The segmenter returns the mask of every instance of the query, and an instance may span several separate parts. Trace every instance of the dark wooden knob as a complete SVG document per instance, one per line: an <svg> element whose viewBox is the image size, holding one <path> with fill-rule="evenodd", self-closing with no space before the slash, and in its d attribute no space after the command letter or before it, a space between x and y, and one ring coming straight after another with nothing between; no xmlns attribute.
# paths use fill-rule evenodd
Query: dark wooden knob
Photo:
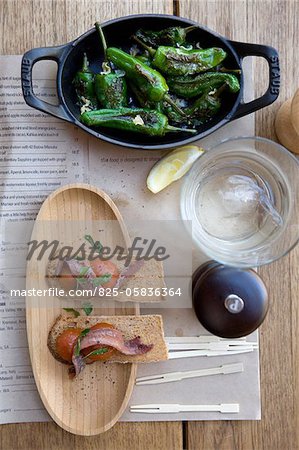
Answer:
<svg viewBox="0 0 299 450"><path fill-rule="evenodd" d="M261 325L266 315L268 308L268 297L266 288L263 282L256 272L251 269L247 270L235 268L223 265L214 261L209 261L197 269L193 275L192 290L193 306L198 319L205 328L212 333L218 336L228 338L236 338L248 335Z"/></svg>

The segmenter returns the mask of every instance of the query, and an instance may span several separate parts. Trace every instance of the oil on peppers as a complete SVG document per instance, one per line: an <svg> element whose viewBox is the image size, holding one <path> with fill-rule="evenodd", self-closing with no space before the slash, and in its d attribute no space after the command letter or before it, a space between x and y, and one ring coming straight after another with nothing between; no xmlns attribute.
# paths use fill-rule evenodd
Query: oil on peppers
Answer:
<svg viewBox="0 0 299 450"><path fill-rule="evenodd" d="M224 60L226 56L226 52L220 48L212 48L197 50L185 50L185 49L161 46L156 51L152 64L157 68L168 75L175 75L173 76L194 74L203 72L216 66Z"/></svg>
<svg viewBox="0 0 299 450"><path fill-rule="evenodd" d="M183 118L181 114L177 113L177 112L172 106L172 105L162 100L158 102L153 102L148 100L146 96L138 89L134 83L130 83L130 87L139 105L143 108L155 110L164 114L173 122L178 123L176 124L188 123L187 117ZM171 94L171 98L174 103L176 103L179 108L182 108L183 105L181 105L177 98L172 95Z"/></svg>
<svg viewBox="0 0 299 450"><path fill-rule="evenodd" d="M214 116L218 113L221 107L221 101L219 97L220 93L216 92L212 94L208 91L194 101L191 105L185 106L183 110L187 116L185 124L196 126L201 124L205 122ZM172 122L177 123L182 123L182 119L178 116L171 106L164 103L162 103L162 112L167 115ZM177 98L173 96L173 100L181 106L184 100Z"/></svg>
<svg viewBox="0 0 299 450"><path fill-rule="evenodd" d="M238 78L233 74L214 72L206 72L208 73L201 74L194 77L185 76L183 77L177 77L169 78L167 81L172 92L180 96L187 98L191 98L196 97L202 94L208 90L211 91L218 88L225 83L228 87L231 92L235 93L240 90L240 86Z"/></svg>
<svg viewBox="0 0 299 450"><path fill-rule="evenodd" d="M144 93L132 82L128 84L131 90L134 95L134 97L137 101L138 105L143 108L148 109L155 110L161 112L161 106L162 102L156 102L150 101ZM181 115L178 116L181 118Z"/></svg>
<svg viewBox="0 0 299 450"><path fill-rule="evenodd" d="M188 105L185 99L179 98L171 93L171 98L174 103L183 110L186 115L186 116L183 120L182 118L171 105L167 103L162 101L160 102L160 106L161 112L163 112L169 119L171 121L177 124L182 124L182 123L190 125L189 124L191 123L187 115L188 115L187 107Z"/></svg>
<svg viewBox="0 0 299 450"><path fill-rule="evenodd" d="M148 100L155 102L161 101L162 99L168 103L172 104L173 108L184 117L184 114L172 101L168 94L169 89L165 79L159 72L145 64L141 61L120 49L112 47L107 49L107 57L114 65L120 69L125 71L127 78L137 86L141 93L147 96Z"/></svg>
<svg viewBox="0 0 299 450"><path fill-rule="evenodd" d="M81 115L81 121L88 126L103 127L112 128L132 132L140 133L152 136L163 136L169 132L187 132L196 133L196 130L192 129L178 128L169 125L167 116L155 110L148 110L141 108L119 108L118 110L112 109L105 109L87 112Z"/></svg>
<svg viewBox="0 0 299 450"><path fill-rule="evenodd" d="M146 45L138 38L134 36L135 41L145 48L149 53L153 59L151 64L156 68L168 75L173 76L190 75L200 73L218 66L227 56L226 52L221 48L214 47L205 49L195 50L191 49L191 50L181 48L177 48L169 46L159 46L156 50Z"/></svg>
<svg viewBox="0 0 299 450"><path fill-rule="evenodd" d="M132 46L129 54L119 48L108 47L100 25L96 23L96 29L100 35L104 53L104 60L101 73L93 74L89 69L88 58L84 55L83 68L77 72L73 82L81 108L80 120L86 125L92 127L105 127L153 136L163 136L169 132L186 132L197 133L196 128L214 117L221 109L221 94L225 90L235 95L241 89L238 77L239 69L225 69L222 63L227 54L222 48L210 48L204 49L196 48L194 42L187 42L186 37L196 26L186 27L172 27L157 31L138 30L133 37L139 45Z"/></svg>
<svg viewBox="0 0 299 450"><path fill-rule="evenodd" d="M199 120L201 124L218 113L221 107L221 102L217 93L211 95L209 92L204 94L195 101L192 106L188 107L186 111L190 118Z"/></svg>
<svg viewBox="0 0 299 450"><path fill-rule="evenodd" d="M126 82L124 77L124 73L117 73L112 70L110 65L106 57L106 53L107 47L105 38L102 30L99 23L96 23L95 26L100 36L101 40L104 50L104 56L105 58L102 67L103 71L99 74L95 75L95 92L98 100L101 106L105 108L113 108L111 109L127 106L128 102L127 93L127 87Z"/></svg>

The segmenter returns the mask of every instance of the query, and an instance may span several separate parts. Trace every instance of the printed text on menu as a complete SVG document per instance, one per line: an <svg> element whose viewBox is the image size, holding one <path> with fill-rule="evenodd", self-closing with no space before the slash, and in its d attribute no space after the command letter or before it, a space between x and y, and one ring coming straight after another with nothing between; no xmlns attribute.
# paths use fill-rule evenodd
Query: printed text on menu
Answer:
<svg viewBox="0 0 299 450"><path fill-rule="evenodd" d="M68 183L86 181L88 154L87 141L74 126L26 106L22 95L20 83L20 58L13 56L0 58L0 218L2 223L33 220L46 197L54 190ZM0 423L27 421L43 421L48 419L36 390L27 349L25 316L23 302L16 300L15 304L8 302L2 286L0 288ZM49 70L36 69L34 89L41 99L53 102L56 96L55 75L52 65L49 64ZM5 257L6 243L1 236L1 250L0 271L1 277L11 275L10 271L17 269L5 266Z"/></svg>

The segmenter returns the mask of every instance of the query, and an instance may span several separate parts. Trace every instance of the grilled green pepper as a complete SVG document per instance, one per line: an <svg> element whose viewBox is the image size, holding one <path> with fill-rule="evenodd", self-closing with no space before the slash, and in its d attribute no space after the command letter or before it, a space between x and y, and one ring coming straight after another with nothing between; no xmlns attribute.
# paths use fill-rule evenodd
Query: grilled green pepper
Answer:
<svg viewBox="0 0 299 450"><path fill-rule="evenodd" d="M100 74L96 75L95 80L95 89L98 100L101 106L105 108L114 108L116 109L123 106L127 106L127 88L125 80L123 74L109 73L104 74Z"/></svg>
<svg viewBox="0 0 299 450"><path fill-rule="evenodd" d="M161 100L160 102L156 102L150 101L144 93L132 82L129 85L131 90L134 95L134 97L137 101L140 107L143 108L147 109L154 110L161 112ZM181 117L180 114L179 117Z"/></svg>
<svg viewBox="0 0 299 450"><path fill-rule="evenodd" d="M226 58L227 54L223 49L214 47L212 48L196 50L189 50L180 48L176 48L168 46L160 46L156 50L146 45L138 38L134 36L135 40L148 51L152 58L152 65L162 72L172 76L190 75L206 71L218 65Z"/></svg>
<svg viewBox="0 0 299 450"><path fill-rule="evenodd" d="M75 88L78 100L79 105L84 108L89 109L97 109L97 101L95 93L94 80L94 73L91 72L89 68L89 64L86 53L84 55L82 68L76 74L73 80L73 84Z"/></svg>
<svg viewBox="0 0 299 450"><path fill-rule="evenodd" d="M186 37L188 33L198 27L196 26L191 26L186 28L180 27L171 27L158 31L147 31L140 29L136 31L135 36L139 39L145 44L155 48L162 45L174 46L178 45L182 45L186 44Z"/></svg>
<svg viewBox="0 0 299 450"><path fill-rule="evenodd" d="M211 48L199 50L186 50L178 48L177 49L172 47L160 46L156 52L152 64L157 68L166 74L175 76L193 74L203 72L217 65L225 59L226 53L222 48Z"/></svg>
<svg viewBox="0 0 299 450"><path fill-rule="evenodd" d="M208 73L201 74L194 77L185 76L183 77L174 77L167 80L170 90L177 95L182 96L188 98L196 97L202 94L208 90L211 91L218 88L225 83L228 87L230 91L234 93L240 91L240 86L238 78L233 74L214 72L206 72Z"/></svg>
<svg viewBox="0 0 299 450"><path fill-rule="evenodd" d="M186 107L183 109L187 116L186 123L196 126L205 122L212 117L218 113L221 107L221 102L219 98L220 93L217 92L213 94L206 92L202 96L195 100L191 106ZM170 120L175 123L182 123L182 118L172 109L171 105L168 105L162 102L162 112L167 115ZM181 105L182 99L177 99L173 101L175 101Z"/></svg>
<svg viewBox="0 0 299 450"><path fill-rule="evenodd" d="M111 67L108 61L106 56L107 46L105 38L102 30L99 23L96 23L95 26L100 36L104 51L104 61L102 65L102 73L95 75L95 92L100 105L106 108L116 109L120 107L127 106L128 102L127 91L127 87L126 82L124 78L124 73L117 73L113 72Z"/></svg>
<svg viewBox="0 0 299 450"><path fill-rule="evenodd" d="M171 105L166 103L167 102L160 102L161 106L160 107L162 112L173 122L177 124L187 123L191 123L187 116L188 115L187 108L187 103L185 99L180 99L175 96L172 93L171 98L175 104L183 110L187 117L183 118L182 118Z"/></svg>
<svg viewBox="0 0 299 450"><path fill-rule="evenodd" d="M171 104L176 111L184 117L184 112L174 104L168 94L169 89L165 79L158 71L149 67L141 61L118 48L111 47L107 49L107 57L114 65L120 69L125 71L127 78L136 85L143 95L147 97L149 101L156 102L163 100Z"/></svg>
<svg viewBox="0 0 299 450"><path fill-rule="evenodd" d="M188 107L186 110L187 114L193 119L200 119L204 122L206 119L210 118L218 113L221 107L221 102L217 93L211 95L209 92L204 94L195 101L192 106Z"/></svg>
<svg viewBox="0 0 299 450"><path fill-rule="evenodd" d="M83 113L81 116L81 121L88 126L104 127L118 129L131 132L145 134L151 136L163 136L169 132L187 132L196 133L196 129L187 129L174 127L169 125L167 116L154 110L148 110L141 108L119 108L118 110L108 109L97 110Z"/></svg>

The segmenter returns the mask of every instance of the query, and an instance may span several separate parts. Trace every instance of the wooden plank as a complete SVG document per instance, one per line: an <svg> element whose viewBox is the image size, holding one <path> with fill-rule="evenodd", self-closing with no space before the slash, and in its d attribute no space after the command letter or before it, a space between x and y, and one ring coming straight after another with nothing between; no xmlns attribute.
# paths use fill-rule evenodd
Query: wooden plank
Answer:
<svg viewBox="0 0 299 450"><path fill-rule="evenodd" d="M299 363L298 365L299 350L298 319L299 315L298 304L298 276L299 248L297 247L289 255L274 263L259 270L268 288L271 304L269 314L261 329L261 355L262 421L255 433L257 442L261 442L260 448L278 450L285 448L298 449L299 436L298 431L299 416L298 405L299 401L298 384ZM293 1L287 2L279 0L274 2L261 2L257 1L248 3L248 15L251 19L248 24L249 40L273 46L279 50L281 67L281 93L278 101L269 107L257 112L256 117L256 134L275 140L274 121L275 115L282 103L288 98L292 96L298 87L298 66L299 58L293 43L299 40L299 1ZM262 86L267 86L267 72L263 71L259 79ZM270 28L273 32L269 33Z"/></svg>
<svg viewBox="0 0 299 450"><path fill-rule="evenodd" d="M0 0L0 50L1 54L20 54L33 47L63 44L75 38L92 27L96 20L102 21L129 14L148 13L159 13L172 14L173 0L132 0L128 1L108 0ZM42 449L53 450L83 450L101 449L110 450L128 449L133 450L177 450L182 449L182 427L179 423L120 423L99 437L84 438L65 432L53 423L41 424L18 424L4 425L0 427L0 450L22 449L27 450L38 450Z"/></svg>
<svg viewBox="0 0 299 450"><path fill-rule="evenodd" d="M68 450L128 450L182 450L182 440L181 423L169 422L147 422L145 423L118 423L111 429L105 433L97 437L83 437L73 435L61 429L53 423L46 423L2 425L0 429L0 446L1 450Z"/></svg>
<svg viewBox="0 0 299 450"><path fill-rule="evenodd" d="M179 0L179 6L180 16L193 20L202 25L206 26L231 39L241 40L247 37L247 25L246 0L202 0L198 1L192 0Z"/></svg>
<svg viewBox="0 0 299 450"><path fill-rule="evenodd" d="M291 306L290 310L291 318L291 343L292 341L291 349L293 370L292 373L293 377L291 381L293 389L293 406L294 420L295 434L294 438L298 445L299 440L299 361L299 341L298 337L299 321L299 305L298 301L299 297L299 273L298 269L299 253L298 245L290 254L289 259L289 272L290 290L291 296L290 300Z"/></svg>
<svg viewBox="0 0 299 450"><path fill-rule="evenodd" d="M299 247L287 256L275 263L259 269L269 290L270 302L270 311L261 329L261 374L262 418L261 422L189 422L187 426L187 450L279 450L286 448L294 450L298 448L299 410L299 377L298 294ZM180 15L197 21L232 39L271 45L279 50L281 63L282 81L281 95L278 102L256 113L256 134L276 140L273 126L274 117L281 103L291 96L298 87L298 69L299 61L297 47L293 44L299 40L299 1L268 1L202 0L198 2L191 0L180 0ZM257 93L261 94L267 84L267 72L264 65L256 77L258 81L256 88Z"/></svg>
<svg viewBox="0 0 299 450"><path fill-rule="evenodd" d="M102 22L114 18L132 14L153 13L172 14L173 8L172 0L128 0L124 1L114 0L0 0L0 14L1 20L0 31L0 54L20 54L36 46L47 46L63 44L74 39L93 26L96 20Z"/></svg>

